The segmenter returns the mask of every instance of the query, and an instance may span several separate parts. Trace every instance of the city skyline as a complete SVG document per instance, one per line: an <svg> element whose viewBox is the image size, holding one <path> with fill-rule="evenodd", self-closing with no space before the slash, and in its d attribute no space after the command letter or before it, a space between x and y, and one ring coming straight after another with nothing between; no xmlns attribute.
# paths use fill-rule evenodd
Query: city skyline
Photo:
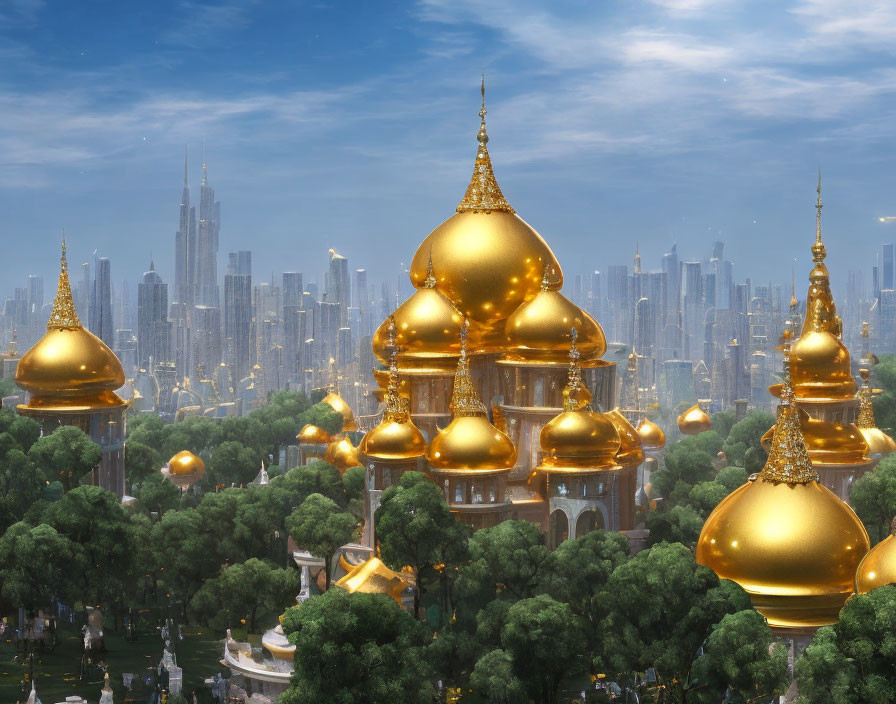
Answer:
<svg viewBox="0 0 896 704"><path fill-rule="evenodd" d="M64 226L79 262L95 249L113 262L113 280L137 281L152 257L164 281L175 281L170 246L172 212L177 212L180 155L186 142L191 150L190 184L197 197L203 152L218 195L226 199L219 252L238 251L253 241L257 276L265 276L284 260L300 271L308 258L322 263L329 246L365 266L375 281L395 274L394 251L406 252L450 212L460 197L474 144L477 75L487 72L492 153L499 180L513 206L547 238L570 275L631 260L636 239L648 268L676 241L685 256L696 258L717 239L725 241L742 277L783 282L795 257L798 279L805 280L804 237L811 232L813 174L819 163L825 171L826 230L835 289L895 236L892 225L877 221L896 210L889 175L894 150L883 119L892 97L892 9L880 2L850 13L835 3L806 0L746 14L731 3L700 0L590 9L571 4L516 16L500 3L482 7L431 0L378 11L167 3L134 15L123 9L103 14L89 27L68 9L23 2L0 19L10 73L0 81L0 105L5 105L0 199L7 213L2 232L16 255L0 267L7 279L23 270L52 277L52 253ZM120 27L145 24L140 40L124 41ZM584 247L597 250L582 272L571 269ZM85 31L82 40L59 41L72 23ZM761 248L776 249L771 262Z"/></svg>

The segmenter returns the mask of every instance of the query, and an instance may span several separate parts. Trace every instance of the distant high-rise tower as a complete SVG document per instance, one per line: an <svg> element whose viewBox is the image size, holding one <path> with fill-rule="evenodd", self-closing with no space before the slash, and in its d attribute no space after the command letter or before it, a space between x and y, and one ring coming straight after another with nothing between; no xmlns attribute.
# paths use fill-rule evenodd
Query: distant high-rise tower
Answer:
<svg viewBox="0 0 896 704"><path fill-rule="evenodd" d="M95 268L89 310L89 330L111 348L114 344L114 327L112 313L111 264L109 258L101 257L95 261Z"/></svg>
<svg viewBox="0 0 896 704"><path fill-rule="evenodd" d="M217 260L220 219L220 202L215 201L215 193L213 188L208 185L206 164L203 162L203 174L200 189L200 205L197 244L197 276L198 298L197 303L208 306L215 307L219 305L219 299L217 273Z"/></svg>
<svg viewBox="0 0 896 704"><path fill-rule="evenodd" d="M224 278L224 336L227 353L226 360L233 368L233 378L238 381L249 376L251 354L254 347L251 337L252 321L252 300L251 251L242 251L237 253L230 253L228 271Z"/></svg>
<svg viewBox="0 0 896 704"><path fill-rule="evenodd" d="M346 327L348 323L348 315L347 311L350 300L350 283L348 271L348 260L331 249L330 256L329 270L327 280L327 302L336 304L339 311L339 327Z"/></svg>
<svg viewBox="0 0 896 704"><path fill-rule="evenodd" d="M184 163L184 180L180 211L179 226L176 234L175 249L175 279L174 298L176 302L192 305L195 301L195 290L197 266L196 259L196 232L195 209L190 206L190 194L188 184L188 167L186 147L185 146Z"/></svg>
<svg viewBox="0 0 896 704"><path fill-rule="evenodd" d="M168 285L164 283L154 268L154 263L151 263L150 270L144 274L142 283L138 284L137 339L137 364L139 368L149 370L151 361L155 364L169 362L171 357L170 340L170 324L168 320Z"/></svg>

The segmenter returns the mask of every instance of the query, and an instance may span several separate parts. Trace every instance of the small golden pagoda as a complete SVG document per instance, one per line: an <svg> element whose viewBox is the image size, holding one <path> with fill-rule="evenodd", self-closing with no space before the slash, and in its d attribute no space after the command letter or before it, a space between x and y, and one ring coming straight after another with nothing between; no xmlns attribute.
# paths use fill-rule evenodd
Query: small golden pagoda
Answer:
<svg viewBox="0 0 896 704"><path fill-rule="evenodd" d="M855 589L857 593L866 593L880 586L896 583L896 518L893 519L890 529L890 534L871 549L863 559L858 568L855 579Z"/></svg>
<svg viewBox="0 0 896 704"><path fill-rule="evenodd" d="M683 435L694 435L711 430L711 421L709 416L702 409L699 402L688 409L678 417L677 424L680 431Z"/></svg>
<svg viewBox="0 0 896 704"><path fill-rule="evenodd" d="M865 350L861 362L860 375L862 379L862 385L858 393L859 403L859 412L856 424L863 438L868 446L868 456L873 460L877 461L890 454L896 450L896 441L890 436L876 427L872 402L873 392L870 383L872 358L869 351ZM864 321L861 331L863 346L867 347L869 335L869 328L868 323Z"/></svg>
<svg viewBox="0 0 896 704"><path fill-rule="evenodd" d="M34 418L47 435L61 425L77 426L102 448L102 459L91 475L91 483L114 492L120 500L125 493L124 474L125 412L128 405L114 392L125 384L125 375L120 361L104 342L83 327L75 309L67 268L66 245L63 239L58 288L45 335L19 359L15 377L16 384L30 393L28 403L17 406L20 414Z"/></svg>
<svg viewBox="0 0 896 704"><path fill-rule="evenodd" d="M768 460L760 473L728 496L717 506L706 521L697 544L697 562L714 570L719 577L737 582L747 591L755 607L773 628L806 632L836 621L841 607L853 592L856 569L869 547L869 539L861 522L849 506L819 482L803 438L790 379L789 349L784 350L784 376L775 432Z"/></svg>
<svg viewBox="0 0 896 704"><path fill-rule="evenodd" d="M636 428L638 434L641 439L642 447L646 450L655 450L665 448L666 438L664 431L655 423L645 417L641 419Z"/></svg>

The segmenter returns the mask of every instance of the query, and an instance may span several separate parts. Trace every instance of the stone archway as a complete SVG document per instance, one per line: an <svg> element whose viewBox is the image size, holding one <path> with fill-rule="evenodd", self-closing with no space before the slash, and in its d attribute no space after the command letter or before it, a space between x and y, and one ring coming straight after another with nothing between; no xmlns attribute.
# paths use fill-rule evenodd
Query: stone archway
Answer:
<svg viewBox="0 0 896 704"><path fill-rule="evenodd" d="M605 526L603 516L598 510L591 508L581 512L576 520L575 535L578 538L594 530L603 529Z"/></svg>
<svg viewBox="0 0 896 704"><path fill-rule="evenodd" d="M561 543L569 537L569 520L566 512L561 509L556 509L551 513L550 520L550 548L556 548Z"/></svg>

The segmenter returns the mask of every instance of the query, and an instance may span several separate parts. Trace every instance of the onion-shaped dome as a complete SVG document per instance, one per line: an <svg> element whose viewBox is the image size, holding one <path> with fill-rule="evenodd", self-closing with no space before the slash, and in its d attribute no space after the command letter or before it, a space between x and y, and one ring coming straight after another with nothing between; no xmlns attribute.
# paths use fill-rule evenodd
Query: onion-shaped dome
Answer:
<svg viewBox="0 0 896 704"><path fill-rule="evenodd" d="M328 444L332 441L332 437L320 427L310 424L305 424L296 437L298 444Z"/></svg>
<svg viewBox="0 0 896 704"><path fill-rule="evenodd" d="M374 354L384 364L389 364L388 338L390 321L394 317L395 327L395 343L398 347L398 364L403 369L412 368L450 370L455 367L460 350L460 333L464 317L445 295L435 288L436 282L430 264L429 273L422 286L394 311L392 316L381 324L374 334L372 344ZM478 343L478 335L474 329L468 342L475 348Z"/></svg>
<svg viewBox="0 0 896 704"><path fill-rule="evenodd" d="M796 399L815 398L844 399L853 397L856 392L856 382L852 375L850 357L848 350L839 339L830 332L812 330L802 334L792 347L792 375ZM779 386L773 387L773 394Z"/></svg>
<svg viewBox="0 0 896 704"><path fill-rule="evenodd" d="M855 580L856 593L866 593L880 586L896 583L896 519L891 525L890 535L880 542L865 555L857 570Z"/></svg>
<svg viewBox="0 0 896 704"><path fill-rule="evenodd" d="M202 459L188 450L183 450L172 457L162 471L163 475L170 479L174 484L183 490L185 490L200 480L205 475L205 465Z"/></svg>
<svg viewBox="0 0 896 704"><path fill-rule="evenodd" d="M666 437L664 431L657 424L646 418L642 418L636 429L642 443L643 449L659 449L664 447L666 442Z"/></svg>
<svg viewBox="0 0 896 704"><path fill-rule="evenodd" d="M545 265L559 274L560 267L550 248L537 232L517 215L504 197L494 175L487 147L488 138L485 127L485 106L480 112L482 122L477 139L479 143L471 182L455 214L426 237L418 249L411 264L410 275L414 285L421 288L427 278L427 262L431 259L436 262L439 276L437 287L454 303L464 316L481 323L492 323L506 319L521 304L537 295ZM558 276L557 287L562 286L562 276Z"/></svg>
<svg viewBox="0 0 896 704"><path fill-rule="evenodd" d="M620 440L620 446L616 456L616 462L624 467L631 467L640 465L644 458L642 443L637 431L618 407L603 414L595 414L605 416L615 427Z"/></svg>
<svg viewBox="0 0 896 704"><path fill-rule="evenodd" d="M698 402L688 409L678 417L677 422L678 427L681 433L685 435L695 435L707 431L711 429L711 421L709 416L703 411Z"/></svg>
<svg viewBox="0 0 896 704"><path fill-rule="evenodd" d="M616 466L615 458L620 446L619 434L611 421L603 415L583 410L563 411L542 428L540 435L540 443L542 450L546 453L542 463L544 467L569 467L610 468Z"/></svg>
<svg viewBox="0 0 896 704"><path fill-rule="evenodd" d="M808 449L813 464L818 466L866 464L869 460L869 446L859 429L853 424L815 419L802 409L794 411L798 416L804 443ZM770 449L775 427L773 427L762 436L761 443L768 453Z"/></svg>
<svg viewBox="0 0 896 704"><path fill-rule="evenodd" d="M334 389L323 398L321 402L328 405L343 416L343 420L342 431L345 432L357 430L357 424L352 410L346 402L342 398L335 389Z"/></svg>
<svg viewBox="0 0 896 704"><path fill-rule="evenodd" d="M359 466L361 464L359 459L357 450L352 444L349 438L344 437L330 443L327 447L324 459L342 472L351 467Z"/></svg>
<svg viewBox="0 0 896 704"><path fill-rule="evenodd" d="M89 408L122 406L124 402L114 392L125 384L125 375L120 361L104 342L83 327L75 309L68 276L65 246L63 241L58 290L44 336L19 359L15 377L16 384L31 393L28 408Z"/></svg>
<svg viewBox="0 0 896 704"><path fill-rule="evenodd" d="M566 361L571 340L569 331L574 327L579 335L576 342L581 357L586 360L598 360L606 351L606 341L602 328L592 316L574 304L559 292L550 288L549 273L546 269L540 291L530 300L523 303L507 320L505 328L506 346L505 359L519 359L533 362L558 363Z"/></svg>
<svg viewBox="0 0 896 704"><path fill-rule="evenodd" d="M875 421L872 402L872 391L870 387L870 368L864 367L859 371L864 382L858 395L860 404L858 417L856 425L868 447L868 455L871 459L878 460L896 451L896 441L877 427ZM863 330L863 336L867 337L867 323Z"/></svg>
<svg viewBox="0 0 896 704"><path fill-rule="evenodd" d="M485 471L505 470L514 467L517 451L509 437L489 422L485 407L478 398L469 373L465 336L466 326L463 327L461 339L461 350L450 407L453 413L453 420L431 440L426 456L428 462L433 469L455 469Z"/></svg>
<svg viewBox="0 0 896 704"><path fill-rule="evenodd" d="M866 428L859 427L859 431L868 448L868 458L878 460L896 451L896 441L890 436L883 431L876 427Z"/></svg>
<svg viewBox="0 0 896 704"><path fill-rule="evenodd" d="M853 510L819 482L803 440L788 379L779 411L773 443L767 462L757 478L736 489L717 506L706 521L697 544L697 562L713 569L720 578L736 581L747 591L756 609L775 627L814 627L835 622L840 609L853 591L856 568L870 546L867 533Z"/></svg>

